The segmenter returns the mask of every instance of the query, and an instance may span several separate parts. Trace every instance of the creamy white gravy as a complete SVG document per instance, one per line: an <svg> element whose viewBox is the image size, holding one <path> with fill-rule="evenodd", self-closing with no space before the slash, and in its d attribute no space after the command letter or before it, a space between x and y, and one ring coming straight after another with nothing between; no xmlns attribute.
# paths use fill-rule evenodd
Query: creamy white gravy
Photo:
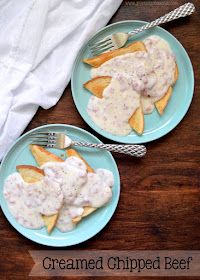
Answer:
<svg viewBox="0 0 200 280"><path fill-rule="evenodd" d="M175 64L175 57L172 52L168 43L163 39L158 36L150 36L144 41L147 51L139 51L118 56L104 63L100 67L91 69L91 74L93 78L99 76L108 76L112 77L111 83L109 85L103 92L103 98L98 98L95 96L91 96L87 108L88 113L94 122L101 128L115 135L128 135L132 130L128 122L128 121L140 104L142 105L144 114L148 114L152 112L154 108L154 103L158 100L162 98L170 86L174 83Z"/></svg>
<svg viewBox="0 0 200 280"><path fill-rule="evenodd" d="M101 207L111 199L112 195L112 191L111 189L114 183L113 175L110 171L103 169L97 169L95 173L87 173L86 166L84 162L80 159L75 157L69 157L63 162L50 162L45 164L41 167L44 171L45 175L42 180L36 183L26 183L18 173L11 174L7 179L4 185L4 195L11 213L22 226L33 229L38 229L44 226L42 215L46 215L47 216L59 213L59 217L56 225L59 230L63 232L71 230L74 226L72 219L82 214L84 210L84 206Z"/></svg>
<svg viewBox="0 0 200 280"><path fill-rule="evenodd" d="M112 79L110 84L104 91L102 99L98 98L94 96L91 96L89 102L87 109L89 114L92 118L95 123L103 129L113 134L120 135L126 135L131 132L131 128L127 120L131 117L134 111L139 107L140 101L140 96L137 92L132 90L129 86L126 86L126 81L122 78L124 82L124 85L122 80ZM123 84L124 86L123 91L123 102L122 99L122 90L120 90L120 86L122 89Z"/></svg>

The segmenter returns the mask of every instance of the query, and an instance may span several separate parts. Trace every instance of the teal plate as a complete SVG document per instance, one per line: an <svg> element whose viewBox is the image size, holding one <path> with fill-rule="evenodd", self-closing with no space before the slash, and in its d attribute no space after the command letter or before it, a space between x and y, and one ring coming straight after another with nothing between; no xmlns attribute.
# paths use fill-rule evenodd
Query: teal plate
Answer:
<svg viewBox="0 0 200 280"><path fill-rule="evenodd" d="M37 132L42 131L66 133L73 140L85 141L93 143L102 143L100 140L91 134L84 130L74 126L59 124L53 124L39 127L30 131L19 138L9 151L2 162L0 170L0 185L1 189L0 200L1 207L7 219L14 228L23 235L31 240L41 244L58 247L74 245L89 239L98 233L110 220L117 206L120 193L120 180L117 166L110 152L100 150L85 148L80 148L76 147L76 149L94 169L99 168L105 168L113 172L115 181L113 189L113 197L109 204L97 210L92 214L82 220L72 231L65 233L61 232L55 228L50 235L47 233L45 228L38 230L33 230L25 228L19 224L17 222L14 217L10 213L3 195L3 187L5 179L12 173L16 171L16 166L19 165L28 164L37 166L35 161L29 149L30 140L29 136L32 131ZM65 152L63 150L49 149L52 152L59 156L64 157Z"/></svg>
<svg viewBox="0 0 200 280"><path fill-rule="evenodd" d="M73 70L72 77L72 93L75 104L80 114L87 124L97 132L107 138L117 142L128 143L145 143L159 138L165 135L175 128L185 115L189 107L192 100L194 88L194 75L191 62L185 50L178 40L168 32L162 28L156 27L134 36L134 38L128 42L142 40L151 35L158 35L167 41L170 45L176 57L179 70L179 77L173 89L173 94L165 111L161 117L155 109L150 115L145 115L145 129L143 135L139 136L134 131L126 136L115 136L99 128L91 119L87 112L87 105L91 95L87 90L83 88L83 84L87 81L91 79L90 72L91 67L82 62L83 58L90 57L89 45L110 34L118 32L127 32L132 30L132 29L140 27L146 23L142 21L122 21L124 22L119 22L109 25L98 32L82 47L76 59Z"/></svg>

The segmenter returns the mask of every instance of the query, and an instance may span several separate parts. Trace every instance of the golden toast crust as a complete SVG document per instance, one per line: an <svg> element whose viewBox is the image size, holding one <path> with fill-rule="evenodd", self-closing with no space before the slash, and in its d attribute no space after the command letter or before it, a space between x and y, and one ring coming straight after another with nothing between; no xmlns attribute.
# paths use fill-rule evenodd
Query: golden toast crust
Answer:
<svg viewBox="0 0 200 280"><path fill-rule="evenodd" d="M44 175L44 171L41 169L35 166L29 165L20 165L16 166L17 171L18 170L20 170L27 171L25 170L29 171L32 170L42 175L43 177Z"/></svg>
<svg viewBox="0 0 200 280"><path fill-rule="evenodd" d="M176 63L176 66L174 76L174 85L178 79L179 75L178 65Z"/></svg>
<svg viewBox="0 0 200 280"><path fill-rule="evenodd" d="M170 86L168 89L168 90L164 96L159 100L155 102L155 105L157 110L160 115L162 115L163 114L166 107L172 95L173 88Z"/></svg>
<svg viewBox="0 0 200 280"><path fill-rule="evenodd" d="M37 167L29 165L19 165L17 166L16 167L17 171L18 171L25 182L30 183L34 183L39 181L43 179L44 174L43 170Z"/></svg>
<svg viewBox="0 0 200 280"><path fill-rule="evenodd" d="M42 217L48 232L48 233L52 233L51 232L55 226L57 222L59 215L60 214L56 214L49 216L45 216L43 215Z"/></svg>
<svg viewBox="0 0 200 280"><path fill-rule="evenodd" d="M103 97L103 92L106 87L110 84L112 77L108 76L99 76L97 77L96 77L83 84L84 87L95 95L96 97L101 98Z"/></svg>
<svg viewBox="0 0 200 280"><path fill-rule="evenodd" d="M30 145L30 149L35 159L39 166L40 166L46 163L51 161L52 162L63 162L64 160L54 154L53 154L46 150L42 147L37 145Z"/></svg>
<svg viewBox="0 0 200 280"><path fill-rule="evenodd" d="M85 164L87 168L87 171L93 173L94 173L94 170L93 169L86 161L78 152L73 149L67 149L66 152L66 154L68 157L73 156L80 158Z"/></svg>
<svg viewBox="0 0 200 280"><path fill-rule="evenodd" d="M143 133L144 129L144 116L141 104L140 107L139 106L129 120L129 124L137 133L137 134L141 135Z"/></svg>
<svg viewBox="0 0 200 280"><path fill-rule="evenodd" d="M164 96L159 100L155 102L155 106L159 114L161 115L163 114L166 107L172 95L173 91L173 90L172 86L170 86ZM174 85L178 79L179 73L177 63L176 65L174 75Z"/></svg>
<svg viewBox="0 0 200 280"><path fill-rule="evenodd" d="M95 68L98 67L105 62L117 56L138 51L146 51L146 48L143 42L138 41L130 44L126 47L104 53L95 57L91 58L84 59L83 62L90 65Z"/></svg>

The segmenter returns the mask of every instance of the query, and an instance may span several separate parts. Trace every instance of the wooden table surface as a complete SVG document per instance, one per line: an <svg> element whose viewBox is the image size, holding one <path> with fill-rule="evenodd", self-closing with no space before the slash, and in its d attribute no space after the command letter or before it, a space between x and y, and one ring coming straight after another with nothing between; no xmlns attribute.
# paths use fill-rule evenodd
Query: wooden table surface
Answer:
<svg viewBox="0 0 200 280"><path fill-rule="evenodd" d="M168 135L147 145L148 152L147 157L141 160L119 156L115 156L121 177L121 196L116 212L107 226L98 234L88 241L76 246L70 247L70 249L95 249L134 250L138 249L153 250L200 250L200 187L199 183L200 173L199 163L200 149L199 133L200 123L199 113L200 107L200 76L198 72L200 63L200 40L199 36L200 24L200 0L192 0L198 11L191 17L164 25L166 29L172 33L183 45L187 51L193 64L195 75L195 92L191 106L187 114L180 124ZM1 279L27 279L33 264L33 262L27 250L51 249L32 242L20 235L8 222L1 212L0 217L0 247L3 254L0 264ZM44 124L58 123L71 124L88 130L105 142L108 141L91 130L77 112L72 99L70 85L68 85L61 99L54 108L47 110L39 109L27 129L28 130ZM124 20L137 19L149 21L165 13L186 2L185 0L147 1L124 1L110 22Z"/></svg>

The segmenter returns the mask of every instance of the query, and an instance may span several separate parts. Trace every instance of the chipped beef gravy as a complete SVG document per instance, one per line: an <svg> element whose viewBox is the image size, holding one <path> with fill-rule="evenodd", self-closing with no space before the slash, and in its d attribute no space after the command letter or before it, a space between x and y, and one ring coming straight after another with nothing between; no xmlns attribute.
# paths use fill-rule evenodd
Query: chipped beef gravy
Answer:
<svg viewBox="0 0 200 280"><path fill-rule="evenodd" d="M92 78L99 76L111 76L112 79L108 87L105 88L101 99L91 95L87 109L88 113L94 122L101 128L115 135L126 135L130 133L132 129L129 124L128 121L135 111L140 105L140 101L145 115L152 112L154 108L154 103L158 100L162 98L169 88L174 82L174 76L176 64L175 57L166 41L160 37L154 35L147 38L144 42L147 52L143 51L138 51L133 53L129 53L115 57L102 64L100 67L92 69Z"/></svg>
<svg viewBox="0 0 200 280"><path fill-rule="evenodd" d="M69 157L63 162L50 162L45 164L41 167L44 171L45 175L42 180L36 183L26 183L17 172L10 175L5 182L4 189L4 195L11 213L21 225L27 228L36 229L40 229L45 225L41 215L49 216L59 212L59 217L56 226L60 231L65 232L73 229L74 225L72 219L83 214L84 208L82 207L86 206L98 208L109 202L112 196L112 191L111 189L114 183L113 173L105 169L97 169L95 173L89 173L87 172L85 163L80 159L75 157Z"/></svg>

